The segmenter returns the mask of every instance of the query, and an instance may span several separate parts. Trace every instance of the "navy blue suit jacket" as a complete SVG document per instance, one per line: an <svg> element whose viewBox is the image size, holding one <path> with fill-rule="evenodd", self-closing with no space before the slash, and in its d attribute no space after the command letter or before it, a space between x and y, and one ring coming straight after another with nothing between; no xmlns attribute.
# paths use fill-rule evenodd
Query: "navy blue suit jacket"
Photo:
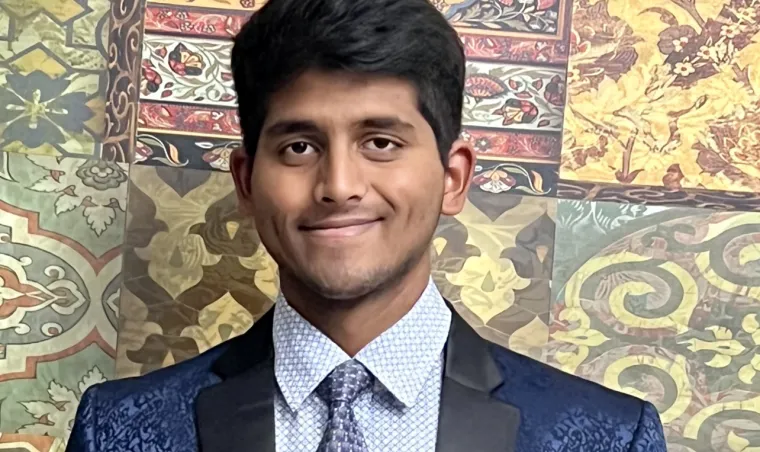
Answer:
<svg viewBox="0 0 760 452"><path fill-rule="evenodd" d="M445 364L436 452L667 452L658 412L651 404L570 375L485 341L455 313L445 352ZM272 316L271 310L246 333L188 361L141 377L108 382L92 387L83 395L68 446L67 452L275 452L274 409L275 380L273 367Z"/></svg>

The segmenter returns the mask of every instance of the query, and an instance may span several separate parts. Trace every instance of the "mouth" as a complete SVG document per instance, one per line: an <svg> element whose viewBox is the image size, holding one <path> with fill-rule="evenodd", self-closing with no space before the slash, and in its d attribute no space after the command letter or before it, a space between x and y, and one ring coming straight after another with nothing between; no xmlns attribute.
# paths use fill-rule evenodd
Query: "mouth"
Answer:
<svg viewBox="0 0 760 452"><path fill-rule="evenodd" d="M360 236L378 224L383 218L339 218L337 219L331 219L299 227L300 230L312 236L327 238L342 238Z"/></svg>

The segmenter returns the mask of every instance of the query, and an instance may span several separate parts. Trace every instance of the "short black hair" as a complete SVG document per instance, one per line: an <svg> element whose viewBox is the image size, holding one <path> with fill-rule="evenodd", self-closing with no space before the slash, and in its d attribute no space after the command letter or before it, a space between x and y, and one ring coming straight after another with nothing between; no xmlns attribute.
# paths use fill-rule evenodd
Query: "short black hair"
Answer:
<svg viewBox="0 0 760 452"><path fill-rule="evenodd" d="M419 110L434 131L439 151L445 163L449 148L460 134L465 72L465 57L461 42L456 32L437 9L427 0L270 0L254 14L235 38L232 53L232 70L238 98L239 112L245 147L250 156L254 156L265 117L270 96L305 72L313 69L397 77L411 82L417 90Z"/></svg>

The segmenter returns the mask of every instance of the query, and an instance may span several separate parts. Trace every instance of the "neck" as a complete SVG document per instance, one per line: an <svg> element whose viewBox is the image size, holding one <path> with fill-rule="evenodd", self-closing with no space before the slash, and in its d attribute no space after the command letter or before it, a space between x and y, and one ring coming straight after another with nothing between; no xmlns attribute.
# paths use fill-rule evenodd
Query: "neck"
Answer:
<svg viewBox="0 0 760 452"><path fill-rule="evenodd" d="M281 282L283 293L288 302L297 312L345 351L348 355L353 357L362 349L396 323L409 312L427 287L430 276L429 256L425 256L419 264L415 266L399 280L374 292L355 300L333 300L327 299L307 289L300 283L284 275Z"/></svg>

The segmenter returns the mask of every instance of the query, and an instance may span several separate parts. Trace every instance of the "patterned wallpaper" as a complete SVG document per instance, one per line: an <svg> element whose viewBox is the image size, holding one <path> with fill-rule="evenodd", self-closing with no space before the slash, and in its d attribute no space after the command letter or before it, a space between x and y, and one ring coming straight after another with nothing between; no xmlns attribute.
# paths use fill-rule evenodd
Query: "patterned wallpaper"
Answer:
<svg viewBox="0 0 760 452"><path fill-rule="evenodd" d="M433 242L435 282L483 337L577 375L654 402L661 414L673 452L750 451L760 447L760 142L756 143L760 101L760 0L673 0L668 3L630 0L431 0L459 31L468 57L463 134L480 156L471 194L462 215L442 219ZM244 331L270 307L278 289L278 274L249 220L238 215L229 172L229 152L241 143L229 65L230 39L262 0L0 0L0 111L0 432L0 450L62 452L82 391L103 380L139 375L185 360Z"/></svg>

